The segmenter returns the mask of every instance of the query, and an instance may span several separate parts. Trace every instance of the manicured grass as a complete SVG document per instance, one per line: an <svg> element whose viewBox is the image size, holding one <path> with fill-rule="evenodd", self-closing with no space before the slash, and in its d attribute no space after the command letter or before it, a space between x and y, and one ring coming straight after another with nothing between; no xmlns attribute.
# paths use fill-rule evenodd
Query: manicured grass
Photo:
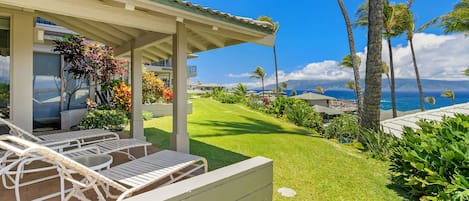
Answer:
<svg viewBox="0 0 469 201"><path fill-rule="evenodd" d="M274 200L397 200L403 200L396 192L388 187L389 182L387 168L387 164L373 159L369 159L364 155L350 149L321 138L309 136L308 131L289 123L249 109L241 105L224 104L208 99L194 99L193 104L193 114L189 115L188 131L191 137L191 153L208 158L210 170L226 166L254 156L264 156L274 160ZM162 117L145 122L145 135L156 146L163 148L169 148L169 137L172 127L171 117ZM286 187L294 189L297 193L296 198L283 198L276 192L279 187Z"/></svg>

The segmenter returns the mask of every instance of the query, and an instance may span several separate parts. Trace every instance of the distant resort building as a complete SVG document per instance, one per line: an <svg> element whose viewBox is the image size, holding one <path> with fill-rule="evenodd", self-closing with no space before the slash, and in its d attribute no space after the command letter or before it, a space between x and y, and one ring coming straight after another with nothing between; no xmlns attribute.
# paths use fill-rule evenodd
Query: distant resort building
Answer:
<svg viewBox="0 0 469 201"><path fill-rule="evenodd" d="M173 78L172 60L170 59L166 59L158 62L154 62L150 64L145 64L146 71L150 71L155 72L157 77L162 80L166 87L172 88ZM187 68L187 79L198 76L197 75L197 66L193 65L188 65ZM193 54L189 54L188 57L190 59L199 57L197 55Z"/></svg>
<svg viewBox="0 0 469 201"><path fill-rule="evenodd" d="M191 85L190 88L192 90L199 90L205 92L211 92L216 89L224 90L225 88L224 86L215 84L201 84L201 83L199 84Z"/></svg>
<svg viewBox="0 0 469 201"><path fill-rule="evenodd" d="M306 93L299 95L291 97L302 100L306 102L315 109L316 112L320 113L323 117L325 119L331 119L335 117L344 113L343 111L331 107L333 102L336 102L337 100L336 98L327 96L321 94L313 93Z"/></svg>
<svg viewBox="0 0 469 201"><path fill-rule="evenodd" d="M337 100L336 98L323 95L315 93L304 93L304 94L293 96L292 98L300 99L305 101L311 106L319 105L320 106L326 107L330 107L332 102Z"/></svg>

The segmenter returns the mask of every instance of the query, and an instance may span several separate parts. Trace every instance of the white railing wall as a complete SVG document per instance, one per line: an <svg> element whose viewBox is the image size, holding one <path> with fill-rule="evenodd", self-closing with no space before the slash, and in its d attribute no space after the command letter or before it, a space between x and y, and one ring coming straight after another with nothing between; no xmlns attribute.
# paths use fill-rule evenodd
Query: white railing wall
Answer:
<svg viewBox="0 0 469 201"><path fill-rule="evenodd" d="M273 164L272 160L262 157L255 157L235 164L212 171L208 173L150 191L129 198L124 201L155 201L159 200L174 201L190 200L193 201L209 201L214 200L233 201L237 200L242 201L271 201L273 190Z"/></svg>

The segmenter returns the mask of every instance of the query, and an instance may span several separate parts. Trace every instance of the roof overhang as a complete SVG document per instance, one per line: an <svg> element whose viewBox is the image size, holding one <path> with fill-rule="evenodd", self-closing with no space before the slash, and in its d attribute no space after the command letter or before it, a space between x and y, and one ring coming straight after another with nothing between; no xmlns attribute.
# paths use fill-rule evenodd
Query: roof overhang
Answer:
<svg viewBox="0 0 469 201"><path fill-rule="evenodd" d="M176 22L183 22L187 29L187 53L190 54L242 43L250 42L273 47L276 35L262 23L222 13L198 6L173 0L80 0L80 2L73 0L0 0L0 7L21 11L31 12L35 15L51 21L72 31L80 34L90 39L98 41L115 48L115 55L124 57L130 53L131 43L134 48L143 50L143 61L157 61L172 57L172 35L176 33Z"/></svg>

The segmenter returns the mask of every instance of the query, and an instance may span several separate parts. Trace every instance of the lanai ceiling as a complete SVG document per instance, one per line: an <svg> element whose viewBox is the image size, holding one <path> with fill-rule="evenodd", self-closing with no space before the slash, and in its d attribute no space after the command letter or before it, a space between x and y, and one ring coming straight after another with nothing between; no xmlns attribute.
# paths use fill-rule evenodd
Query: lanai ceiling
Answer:
<svg viewBox="0 0 469 201"><path fill-rule="evenodd" d="M187 29L187 53L190 54L247 42L252 42L272 47L275 37L271 26L267 23L235 16L177 0L80 0L78 4L76 0L0 0L0 4L10 5L12 9L31 10L36 15L80 34L90 39L104 43L115 48L116 55L121 56L129 55L132 42L136 48L143 48L143 60L149 62L170 58L172 54L172 34L176 33L176 22L183 22ZM91 7L96 9L89 9Z"/></svg>

